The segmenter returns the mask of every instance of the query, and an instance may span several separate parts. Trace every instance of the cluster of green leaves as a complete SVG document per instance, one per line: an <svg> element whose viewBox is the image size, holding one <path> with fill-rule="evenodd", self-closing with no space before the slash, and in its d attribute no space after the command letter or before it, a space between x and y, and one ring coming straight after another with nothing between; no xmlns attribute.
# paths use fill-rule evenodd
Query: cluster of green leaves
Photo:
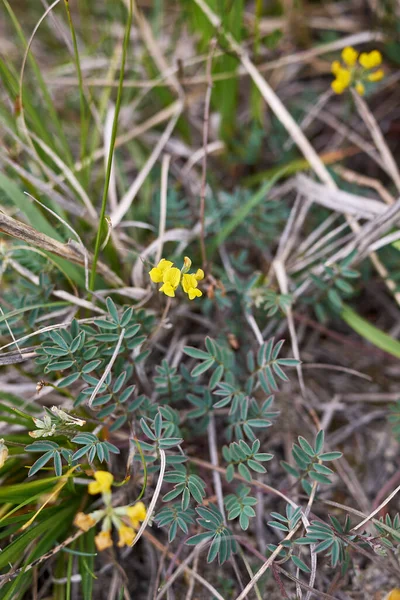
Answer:
<svg viewBox="0 0 400 600"><path fill-rule="evenodd" d="M322 430L317 433L315 440L314 447L302 436L298 436L298 444L293 444L292 453L296 466L296 468L284 461L280 461L283 468L291 475L301 481L304 491L310 495L312 488L312 483L331 484L330 476L334 474L333 470L322 463L339 459L343 454L337 451L329 452L323 452L324 442L324 431ZM308 477L312 482L307 480Z"/></svg>
<svg viewBox="0 0 400 600"><path fill-rule="evenodd" d="M196 535L188 539L186 543L189 545L197 545L208 541L210 545L207 557L207 562L211 562L218 556L219 563L222 564L231 557L232 553L237 552L237 545L234 539L232 531L225 525L222 515L216 506L209 504L208 507L198 507L196 510L199 516L197 523L207 531Z"/></svg>
<svg viewBox="0 0 400 600"><path fill-rule="evenodd" d="M257 438L253 443L251 447L243 440L239 440L239 442L233 442L228 446L224 446L222 450L224 458L228 465L226 472L226 478L229 482L233 480L236 467L239 474L249 482L253 479L250 470L262 474L266 473L266 468L260 463L269 461L273 458L272 454L259 452L260 446L260 442Z"/></svg>
<svg viewBox="0 0 400 600"><path fill-rule="evenodd" d="M310 296L302 298L302 301L312 306L318 319L322 322L327 320L329 312L339 313L343 307L344 300L354 295L355 289L351 282L359 277L359 273L349 267L354 258L355 252L352 252L343 260L339 263L330 265L322 264L323 272L318 276L312 273L309 275L317 291Z"/></svg>
<svg viewBox="0 0 400 600"><path fill-rule="evenodd" d="M336 517L329 514L330 524L320 521L312 521L307 529L307 533L305 537L297 539L295 543L299 545L313 545L313 552L318 553L325 551L330 558L332 567L336 567L339 563L345 571L348 565L350 557L348 552L349 544L355 541L357 536L351 533L351 524L350 519L347 515L343 526Z"/></svg>
<svg viewBox="0 0 400 600"><path fill-rule="evenodd" d="M250 495L251 488L243 485L237 488L236 494L231 494L227 495L224 501L228 514L227 516L228 520L239 518L239 524L243 531L249 528L250 518L257 516L253 507L257 504L257 499Z"/></svg>
<svg viewBox="0 0 400 600"><path fill-rule="evenodd" d="M268 521L269 526L280 531L285 535L294 529L298 524L302 515L302 508L298 507L296 508L287 503L285 515L275 512L271 512L272 521ZM292 540L282 540L279 544L283 546L278 555L280 560L283 562L290 560L294 563L296 567L306 573L310 573L311 572L309 568L301 558L294 553L294 546ZM267 548L270 553L274 552L279 547L275 544L268 544Z"/></svg>

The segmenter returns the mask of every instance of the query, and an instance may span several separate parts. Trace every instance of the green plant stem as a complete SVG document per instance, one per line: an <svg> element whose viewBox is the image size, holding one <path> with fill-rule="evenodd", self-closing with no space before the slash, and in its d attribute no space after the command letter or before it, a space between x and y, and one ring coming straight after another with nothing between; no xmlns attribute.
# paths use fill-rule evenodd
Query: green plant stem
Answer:
<svg viewBox="0 0 400 600"><path fill-rule="evenodd" d="M86 101L84 91L83 80L78 47L75 30L73 23L69 5L69 0L64 0L73 44L74 53L74 57L78 79L78 83L80 100L80 113L81 121L80 125L81 145L81 161L83 162L85 158L87 141L87 137L89 121L89 115L86 115Z"/></svg>
<svg viewBox="0 0 400 600"><path fill-rule="evenodd" d="M124 74L126 58L128 49L133 12L133 0L129 1L129 9L123 44L119 82L117 96L115 112L113 123L110 145L108 156L105 181L100 216L95 245L89 286L90 290L94 289L96 270L101 244L101 238L107 202L111 173L112 163L118 124L118 120L121 104L123 88Z"/></svg>

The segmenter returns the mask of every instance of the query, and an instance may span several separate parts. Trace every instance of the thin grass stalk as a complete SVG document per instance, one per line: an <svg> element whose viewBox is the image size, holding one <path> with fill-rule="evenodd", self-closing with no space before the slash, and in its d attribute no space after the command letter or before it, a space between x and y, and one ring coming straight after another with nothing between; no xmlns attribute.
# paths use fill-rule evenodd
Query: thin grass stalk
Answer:
<svg viewBox="0 0 400 600"><path fill-rule="evenodd" d="M81 68L79 52L76 35L69 4L69 0L64 0L72 41L73 42L74 58L78 79L78 83L80 102L80 115L81 119L80 128L80 153L81 161L84 161L86 155L88 128L89 130L89 116L86 112L86 100L84 91L82 71ZM85 176L83 172L81 176Z"/></svg>
<svg viewBox="0 0 400 600"><path fill-rule="evenodd" d="M104 189L103 193L101 209L95 245L89 288L93 291L94 287L96 274L96 268L100 252L102 231L106 208L111 174L112 163L118 124L118 119L121 105L123 88L125 66L128 49L133 13L133 0L130 0L129 4L128 17L125 32L122 52L120 73L115 112L112 130L110 146L108 157Z"/></svg>

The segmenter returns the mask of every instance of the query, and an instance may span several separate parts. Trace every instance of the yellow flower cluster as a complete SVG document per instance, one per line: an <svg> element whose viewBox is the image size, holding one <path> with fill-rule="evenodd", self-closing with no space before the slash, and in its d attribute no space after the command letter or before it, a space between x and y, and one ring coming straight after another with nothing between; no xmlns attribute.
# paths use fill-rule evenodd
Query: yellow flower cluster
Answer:
<svg viewBox="0 0 400 600"><path fill-rule="evenodd" d="M161 259L157 266L153 268L149 272L149 276L154 283L163 283L159 291L170 297L175 297L175 292L181 283L183 290L188 296L190 300L202 296L202 292L198 287L198 282L204 279L204 271L199 269L194 273L188 273L192 263L189 257L184 257L184 263L181 270L173 266L172 262L165 259Z"/></svg>
<svg viewBox="0 0 400 600"><path fill-rule="evenodd" d="M353 86L360 95L365 94L365 81L375 82L379 81L384 77L384 73L382 69L372 70L380 66L382 62L382 55L378 50L374 50L368 53L363 53L359 54L353 47L349 46L343 49L341 56L344 65L337 60L332 62L331 70L335 77L334 81L330 84L333 90L336 94L342 94L348 87Z"/></svg>
<svg viewBox="0 0 400 600"><path fill-rule="evenodd" d="M81 512L77 513L74 520L74 524L83 531L87 531L102 520L102 528L100 533L95 536L95 543L98 551L104 550L113 546L111 531L113 525L117 528L119 536L118 546L120 547L132 545L141 522L145 520L147 512L143 502L138 502L132 506L125 506L114 508L111 504L111 487L114 479L112 474L106 471L97 471L94 475L95 481L90 483L88 487L88 492L93 495L101 493L105 505L104 509L97 510L89 514Z"/></svg>

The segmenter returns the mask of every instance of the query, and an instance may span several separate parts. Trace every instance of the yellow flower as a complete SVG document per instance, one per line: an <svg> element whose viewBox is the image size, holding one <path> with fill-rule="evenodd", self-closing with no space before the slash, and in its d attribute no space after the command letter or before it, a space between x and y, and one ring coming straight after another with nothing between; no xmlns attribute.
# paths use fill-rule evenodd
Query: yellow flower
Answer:
<svg viewBox="0 0 400 600"><path fill-rule="evenodd" d="M198 280L194 274L185 274L182 278L182 285L184 292L188 294L190 300L192 300L196 297L202 296L202 292L197 288L198 284Z"/></svg>
<svg viewBox="0 0 400 600"><path fill-rule="evenodd" d="M76 514L76 515L73 522L75 526L82 530L86 532L96 524L96 520L89 514L86 514L82 512L80 512Z"/></svg>
<svg viewBox="0 0 400 600"><path fill-rule="evenodd" d="M95 544L98 551L102 551L108 548L113 546L113 544L110 531L102 531L94 538L95 540Z"/></svg>
<svg viewBox="0 0 400 600"><path fill-rule="evenodd" d="M163 284L159 290L161 292L170 297L175 297L175 291L180 283L181 273L179 269L175 267L170 267L164 271L162 280Z"/></svg>
<svg viewBox="0 0 400 600"><path fill-rule="evenodd" d="M344 62L348 67L354 67L356 63L358 57L358 53L353 47L349 46L344 48L341 55Z"/></svg>
<svg viewBox="0 0 400 600"><path fill-rule="evenodd" d="M4 440L5 439L0 439L0 467L1 469L4 465L7 459L9 454L8 447L5 445Z"/></svg>
<svg viewBox="0 0 400 600"><path fill-rule="evenodd" d="M149 274L151 279L154 283L159 283L163 281L163 276L166 270L171 268L173 264L173 262L167 260L163 258L162 258L156 267L150 270Z"/></svg>
<svg viewBox="0 0 400 600"><path fill-rule="evenodd" d="M384 76L384 71L381 69L378 70L368 75L367 79L370 81L375 82L380 81Z"/></svg>
<svg viewBox="0 0 400 600"><path fill-rule="evenodd" d="M199 281L203 280L204 278L204 271L202 269L198 269L194 276L195 276L196 280Z"/></svg>
<svg viewBox="0 0 400 600"><path fill-rule="evenodd" d="M360 55L359 62L364 68L369 69L374 68L378 66L382 63L382 55L378 50L374 50L369 53L363 53Z"/></svg>
<svg viewBox="0 0 400 600"><path fill-rule="evenodd" d="M119 529L119 536L118 547L129 546L132 544L136 536L134 529L128 526L122 525Z"/></svg>
<svg viewBox="0 0 400 600"><path fill-rule="evenodd" d="M139 528L141 522L145 520L147 513L146 508L143 502L139 502L134 505L126 508L126 512L134 528L137 529Z"/></svg>
<svg viewBox="0 0 400 600"><path fill-rule="evenodd" d="M351 74L348 69L340 68L337 72L335 80L331 84L333 91L337 94L343 93L346 88L350 85L351 81Z"/></svg>
<svg viewBox="0 0 400 600"><path fill-rule="evenodd" d="M382 61L382 55L378 50L374 50L369 53L363 53L359 56L358 52L350 46L343 49L341 57L345 66L344 66L337 60L332 62L331 67L331 72L335 75L335 79L331 84L332 90L337 94L342 94L351 85L360 95L364 95L365 91L365 82L370 81L374 82L379 81L384 77L384 72L380 69L372 73L366 72L369 70L379 66Z"/></svg>
<svg viewBox="0 0 400 600"><path fill-rule="evenodd" d="M396 589L391 590L385 598L385 600L400 600L400 589L398 588L394 588Z"/></svg>
<svg viewBox="0 0 400 600"><path fill-rule="evenodd" d="M360 96L364 95L365 91L365 87L363 83L359 82L358 82L355 87L355 88L357 92Z"/></svg>
<svg viewBox="0 0 400 600"><path fill-rule="evenodd" d="M112 474L106 471L96 471L94 474L96 481L89 484L88 489L89 494L93 495L101 493L106 493L110 492L111 488L114 478Z"/></svg>

